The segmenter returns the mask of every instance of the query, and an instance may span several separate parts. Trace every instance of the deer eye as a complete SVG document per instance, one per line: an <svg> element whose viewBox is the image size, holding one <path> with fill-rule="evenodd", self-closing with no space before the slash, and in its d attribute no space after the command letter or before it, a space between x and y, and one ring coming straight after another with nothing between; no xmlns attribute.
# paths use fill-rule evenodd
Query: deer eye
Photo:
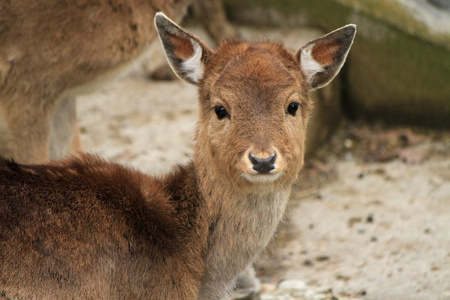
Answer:
<svg viewBox="0 0 450 300"><path fill-rule="evenodd" d="M214 107L214 109L218 119L221 120L226 117L229 117L229 115L227 111L223 106L218 105Z"/></svg>
<svg viewBox="0 0 450 300"><path fill-rule="evenodd" d="M293 116L295 116L297 111L300 104L297 102L292 102L288 105L287 109L287 113Z"/></svg>

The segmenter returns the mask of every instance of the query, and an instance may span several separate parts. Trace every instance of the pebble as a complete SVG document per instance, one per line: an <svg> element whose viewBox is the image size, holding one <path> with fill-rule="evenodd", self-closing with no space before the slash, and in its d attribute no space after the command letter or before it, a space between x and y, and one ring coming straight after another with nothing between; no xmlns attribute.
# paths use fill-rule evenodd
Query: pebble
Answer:
<svg viewBox="0 0 450 300"><path fill-rule="evenodd" d="M282 290L299 291L299 290L302 291L306 289L306 284L304 281L298 280L285 280L281 282L280 282L278 286L278 290Z"/></svg>
<svg viewBox="0 0 450 300"><path fill-rule="evenodd" d="M438 176L434 176L430 179L430 183L435 187L439 187L443 184L444 180L440 177Z"/></svg>
<svg viewBox="0 0 450 300"><path fill-rule="evenodd" d="M345 139L344 144L344 145L347 149L351 149L352 148L354 144L352 140L350 139Z"/></svg>
<svg viewBox="0 0 450 300"><path fill-rule="evenodd" d="M360 234L364 234L366 231L366 227L362 226L360 226L359 228L358 226L357 232Z"/></svg>
<svg viewBox="0 0 450 300"><path fill-rule="evenodd" d="M307 286L306 282L300 280L290 279L288 280L284 280L278 283L276 287L272 283L270 288L265 284L263 284L263 291L258 299L262 300L336 300L337 298L332 295L330 291L323 292L319 292L315 291Z"/></svg>

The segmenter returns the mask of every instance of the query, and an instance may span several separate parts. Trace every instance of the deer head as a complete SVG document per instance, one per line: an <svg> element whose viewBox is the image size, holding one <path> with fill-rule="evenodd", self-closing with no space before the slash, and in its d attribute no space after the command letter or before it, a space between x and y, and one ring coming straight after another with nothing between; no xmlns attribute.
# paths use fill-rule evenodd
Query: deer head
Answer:
<svg viewBox="0 0 450 300"><path fill-rule="evenodd" d="M355 25L348 25L310 42L296 52L289 51L280 44L269 42L248 43L241 41L225 41L215 52L195 36L176 25L162 13L158 13L154 19L168 62L178 77L199 87L199 120L196 135L196 165L204 165L215 179L226 179L235 185L238 190L245 191L251 190L255 187L272 187L291 183L296 177L303 164L305 133L311 107L308 91L327 85L337 75L345 61L353 41L356 30Z"/></svg>

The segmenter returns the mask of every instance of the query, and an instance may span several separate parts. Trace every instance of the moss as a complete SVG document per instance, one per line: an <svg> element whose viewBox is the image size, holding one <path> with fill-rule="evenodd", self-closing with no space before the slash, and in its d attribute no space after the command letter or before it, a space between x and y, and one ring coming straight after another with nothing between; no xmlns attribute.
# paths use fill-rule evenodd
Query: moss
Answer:
<svg viewBox="0 0 450 300"><path fill-rule="evenodd" d="M347 76L348 101L354 113L361 116L382 117L387 120L429 125L440 127L450 127L450 66L450 53L446 50L387 26L377 24L385 29L386 35L383 39L371 39L370 36L360 35L352 51Z"/></svg>
<svg viewBox="0 0 450 300"><path fill-rule="evenodd" d="M237 12L250 11L256 7L272 9L277 11L289 17L296 17L299 13L303 12L307 13L309 23L324 28L328 28L330 25L336 27L337 23L343 24L342 21L342 14L344 13L343 6L332 1L324 0L326 1L321 0L318 6L318 1L304 0L250 0L246 1L234 0L224 0L227 10L232 18ZM268 24L267 21L270 21L265 16L261 16L260 24L271 25L281 25L279 24ZM336 13L336 9L338 9L339 13Z"/></svg>
<svg viewBox="0 0 450 300"><path fill-rule="evenodd" d="M274 9L288 16L294 16L302 11L306 11L309 17L309 23L313 24L318 23L325 28L334 23L335 19L344 20L343 16L350 17L350 14L359 13L363 13L372 17L383 23L387 24L409 34L417 36L422 39L439 45L450 50L450 34L436 33L431 32L427 26L413 18L409 12L400 3L389 0L301 0L248 0L244 1L238 0L224 0L229 10L235 11L255 7L266 7Z"/></svg>

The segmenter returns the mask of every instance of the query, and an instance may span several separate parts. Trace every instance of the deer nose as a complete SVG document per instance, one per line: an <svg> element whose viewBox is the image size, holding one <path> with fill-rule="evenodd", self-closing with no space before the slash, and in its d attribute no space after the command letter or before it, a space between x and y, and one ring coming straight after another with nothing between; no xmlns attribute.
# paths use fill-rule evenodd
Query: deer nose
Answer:
<svg viewBox="0 0 450 300"><path fill-rule="evenodd" d="M266 174L270 172L271 170L275 169L275 162L277 157L276 153L275 153L268 157L261 157L255 156L251 153L249 153L249 159L253 165L253 169L260 174Z"/></svg>

